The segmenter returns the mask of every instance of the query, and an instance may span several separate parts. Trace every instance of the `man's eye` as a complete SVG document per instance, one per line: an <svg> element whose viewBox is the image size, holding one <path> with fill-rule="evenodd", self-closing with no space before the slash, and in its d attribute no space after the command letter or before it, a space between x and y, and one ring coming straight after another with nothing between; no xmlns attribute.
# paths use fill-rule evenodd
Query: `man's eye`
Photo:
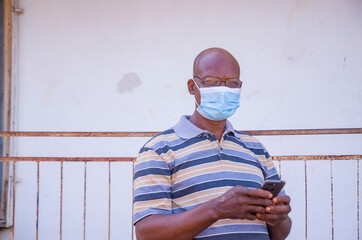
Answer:
<svg viewBox="0 0 362 240"><path fill-rule="evenodd" d="M218 85L219 80L217 79L207 79L206 81L205 79L205 84L211 86Z"/></svg>
<svg viewBox="0 0 362 240"><path fill-rule="evenodd" d="M237 81L227 81L227 85L232 87L236 87L239 86L239 82Z"/></svg>

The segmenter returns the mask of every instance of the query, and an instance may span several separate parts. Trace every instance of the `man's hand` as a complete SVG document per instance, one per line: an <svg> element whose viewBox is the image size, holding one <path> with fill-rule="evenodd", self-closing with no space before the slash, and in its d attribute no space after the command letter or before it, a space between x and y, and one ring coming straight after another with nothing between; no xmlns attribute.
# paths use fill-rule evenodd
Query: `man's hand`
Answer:
<svg viewBox="0 0 362 240"><path fill-rule="evenodd" d="M276 206L272 206L273 204L271 200L272 196L270 192L260 189L253 189L240 186L235 186L219 197L213 200L212 204L215 215L215 220L228 218L233 219L246 219L253 220L257 218L255 214L260 214L260 216L269 215L265 213L266 207L272 207L271 211Z"/></svg>
<svg viewBox="0 0 362 240"><path fill-rule="evenodd" d="M265 221L268 225L273 226L275 226L282 222L288 218L288 214L291 210L290 203L290 197L287 195L282 195L276 197L272 199L273 205L274 206L269 206L265 208L266 213L257 213L256 215L259 220Z"/></svg>
<svg viewBox="0 0 362 240"><path fill-rule="evenodd" d="M266 213L257 213L256 216L259 220L265 221L268 225L268 230L270 237L270 239L275 240L281 240L286 238L289 234L291 227L291 220L287 214L291 211L290 202L290 197L286 195L281 195L283 196L278 196L272 199L273 205L266 207Z"/></svg>

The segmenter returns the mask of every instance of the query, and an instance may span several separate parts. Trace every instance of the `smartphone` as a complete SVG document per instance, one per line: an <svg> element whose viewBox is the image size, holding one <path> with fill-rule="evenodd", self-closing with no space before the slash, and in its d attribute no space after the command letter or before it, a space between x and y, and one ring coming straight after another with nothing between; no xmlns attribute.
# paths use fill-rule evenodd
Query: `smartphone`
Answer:
<svg viewBox="0 0 362 240"><path fill-rule="evenodd" d="M278 195L284 186L286 182L282 180L266 180L261 188L261 189L266 190L272 193L274 198L275 197L278 196Z"/></svg>

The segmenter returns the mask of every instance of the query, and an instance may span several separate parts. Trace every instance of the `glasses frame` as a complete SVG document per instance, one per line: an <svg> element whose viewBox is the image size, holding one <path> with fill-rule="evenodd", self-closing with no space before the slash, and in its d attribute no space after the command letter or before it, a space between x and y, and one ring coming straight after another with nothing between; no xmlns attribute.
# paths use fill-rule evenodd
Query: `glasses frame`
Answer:
<svg viewBox="0 0 362 240"><path fill-rule="evenodd" d="M218 84L214 86L209 86L205 85L205 81L203 80L204 79L197 76L194 76L194 80L196 78L200 79L202 84L206 87L211 87L220 86L221 84L221 82L225 82L225 86L231 88L233 88L228 86L227 85L228 80L233 79L237 79L235 78L231 78L223 80L217 77L213 77L211 78L215 78L219 80ZM243 83L240 79L238 79L240 83L240 86L238 87L235 88L241 88ZM208 77L203 77L205 78L210 77L212 76L206 76Z"/></svg>

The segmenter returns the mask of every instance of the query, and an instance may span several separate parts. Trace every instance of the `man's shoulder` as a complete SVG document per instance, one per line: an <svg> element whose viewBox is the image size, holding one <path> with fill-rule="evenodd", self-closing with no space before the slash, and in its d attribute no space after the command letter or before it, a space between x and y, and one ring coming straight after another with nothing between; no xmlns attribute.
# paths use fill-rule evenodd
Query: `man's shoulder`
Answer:
<svg viewBox="0 0 362 240"><path fill-rule="evenodd" d="M236 130L232 125L231 122L227 121L226 122L226 130L230 132L233 132L235 137L239 141L243 143L253 143L260 144L260 141L254 137L245 133L241 131Z"/></svg>
<svg viewBox="0 0 362 240"><path fill-rule="evenodd" d="M177 142L182 139L185 138L184 134L190 132L190 128L192 128L187 118L190 116L184 115L183 115L177 123L177 124L170 128L166 130L161 132L147 141L143 147L143 148L150 149L154 149L159 147L162 146L174 145L175 142Z"/></svg>
<svg viewBox="0 0 362 240"><path fill-rule="evenodd" d="M256 138L241 131L235 130L235 132L239 134L240 140L244 142L251 142L260 143L260 141Z"/></svg>
<svg viewBox="0 0 362 240"><path fill-rule="evenodd" d="M238 140L239 140L241 145L244 147L249 149L256 153L261 154L263 154L266 150L264 145L256 138L243 132L239 131L234 131L238 133Z"/></svg>
<svg viewBox="0 0 362 240"><path fill-rule="evenodd" d="M166 145L175 140L179 138L179 137L175 132L173 128L169 128L169 129L163 131L159 133L155 136L153 137L144 144L143 148L154 148L161 144L162 145Z"/></svg>

